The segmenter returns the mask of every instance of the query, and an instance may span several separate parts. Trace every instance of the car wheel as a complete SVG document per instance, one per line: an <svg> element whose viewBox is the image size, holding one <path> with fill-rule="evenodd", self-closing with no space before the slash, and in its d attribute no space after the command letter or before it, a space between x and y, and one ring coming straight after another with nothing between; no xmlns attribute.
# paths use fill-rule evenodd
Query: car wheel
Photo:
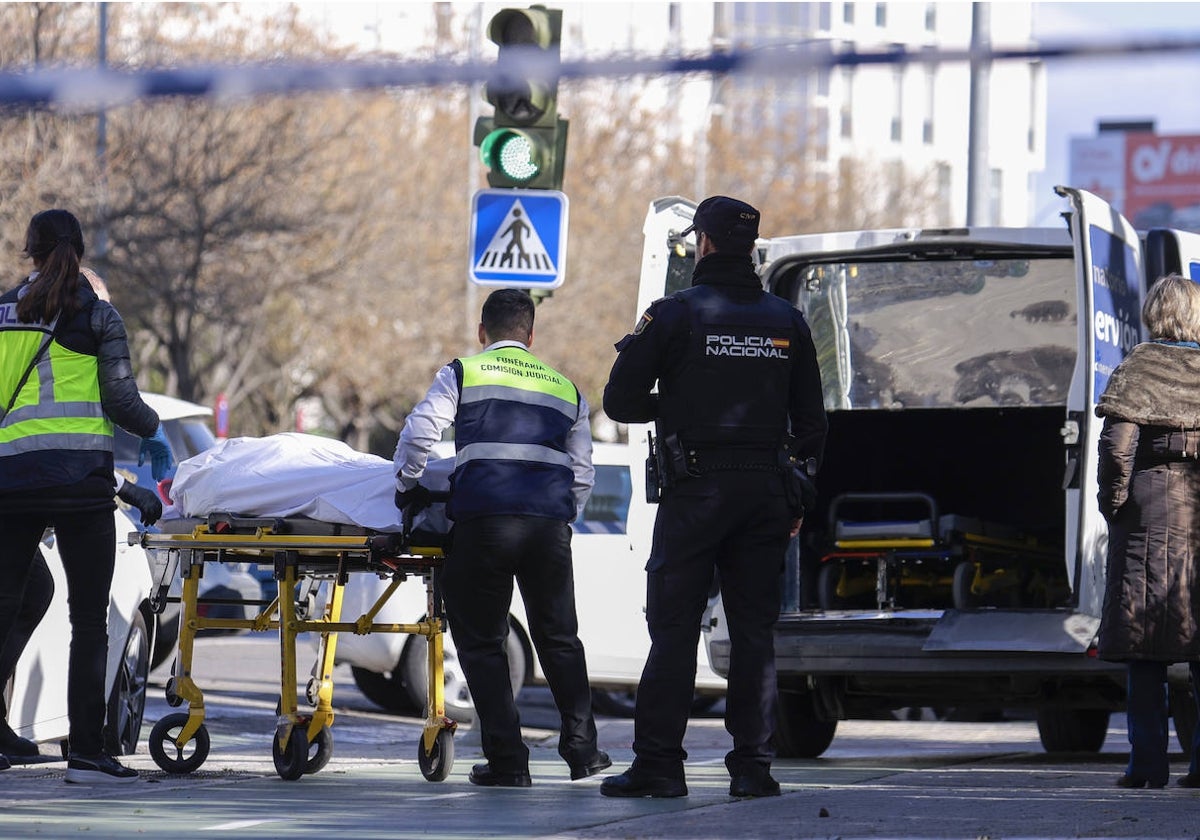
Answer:
<svg viewBox="0 0 1200 840"><path fill-rule="evenodd" d="M150 661L150 648L145 615L139 610L135 609L108 703L107 718L104 730L104 743L106 751L115 756L134 754L140 737L143 718Z"/></svg>
<svg viewBox="0 0 1200 840"><path fill-rule="evenodd" d="M1041 743L1047 753L1088 752L1095 753L1100 751L1107 736L1110 714L1108 709L1081 709L1050 707L1043 707L1037 711L1037 726Z"/></svg>
<svg viewBox="0 0 1200 840"><path fill-rule="evenodd" d="M838 724L838 720L823 720L818 713L815 699L811 691L792 692L781 689L778 693L778 713L774 738L777 754L781 758L816 758L823 754L833 741Z"/></svg>
<svg viewBox="0 0 1200 840"><path fill-rule="evenodd" d="M1169 707L1175 726L1177 740L1185 755L1190 755L1197 722L1196 707L1189 687L1173 687L1169 691Z"/></svg>
<svg viewBox="0 0 1200 840"><path fill-rule="evenodd" d="M595 713L614 717L633 718L635 710L637 689L633 686L619 689L592 688L592 706ZM709 713L722 698L718 695L697 693L693 698L690 710L690 716L700 716Z"/></svg>
<svg viewBox="0 0 1200 840"><path fill-rule="evenodd" d="M357 687L366 699L385 710L392 713L410 716L419 714L418 708L414 703L402 678L399 663L394 670L384 673L373 671L357 666L352 666L351 671Z"/></svg>
<svg viewBox="0 0 1200 840"><path fill-rule="evenodd" d="M445 709L447 716L458 722L467 723L474 721L474 703L455 650L448 637L444 637L443 675L444 681ZM418 709L424 710L427 704L428 684L426 673L427 665L427 642L425 637L414 635L407 641L400 660L400 670L411 701ZM526 667L525 649L519 632L510 625L506 646L510 676L514 697L518 694L525 681Z"/></svg>
<svg viewBox="0 0 1200 840"><path fill-rule="evenodd" d="M636 688L630 687L620 689L592 688L592 705L594 713L616 717L630 718L634 715L636 699Z"/></svg>

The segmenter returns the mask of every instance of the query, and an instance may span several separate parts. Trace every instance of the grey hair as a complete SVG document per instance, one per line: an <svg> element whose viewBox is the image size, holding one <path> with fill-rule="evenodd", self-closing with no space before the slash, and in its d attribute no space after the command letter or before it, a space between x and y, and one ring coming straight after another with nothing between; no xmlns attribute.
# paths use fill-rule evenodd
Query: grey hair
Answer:
<svg viewBox="0 0 1200 840"><path fill-rule="evenodd" d="M1200 284L1173 272L1160 278L1151 287L1146 297L1142 310L1142 319L1153 339L1200 342Z"/></svg>

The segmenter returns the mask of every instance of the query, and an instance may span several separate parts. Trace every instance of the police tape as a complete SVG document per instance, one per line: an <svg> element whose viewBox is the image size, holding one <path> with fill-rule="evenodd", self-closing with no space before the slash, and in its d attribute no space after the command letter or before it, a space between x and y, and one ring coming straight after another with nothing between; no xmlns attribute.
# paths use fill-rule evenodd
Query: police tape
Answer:
<svg viewBox="0 0 1200 840"><path fill-rule="evenodd" d="M239 99L252 96L483 83L502 83L514 77L573 79L690 74L766 76L793 76L798 72L856 66L1097 58L1200 51L1200 34L1184 38L1043 44L1012 47L950 48L892 46L873 50L848 49L831 41L810 41L797 44L782 44L696 56L616 57L566 61L536 49L500 62L473 62L421 61L279 62L122 70L106 66L66 68L45 68L0 72L0 102L19 105L106 108L162 97L204 97L219 100Z"/></svg>

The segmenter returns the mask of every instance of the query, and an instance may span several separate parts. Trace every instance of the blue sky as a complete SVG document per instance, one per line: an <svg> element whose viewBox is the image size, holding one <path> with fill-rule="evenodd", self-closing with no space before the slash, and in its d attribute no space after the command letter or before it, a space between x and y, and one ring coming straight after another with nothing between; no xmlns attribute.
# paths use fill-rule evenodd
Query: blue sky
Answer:
<svg viewBox="0 0 1200 840"><path fill-rule="evenodd" d="M1153 119L1158 134L1200 134L1200 51L1193 53L1173 53L1160 58L1146 55L1124 58L1057 59L1047 62L1047 109L1046 170L1036 181L1031 224L1052 226L1063 203L1052 192L1053 185L1069 181L1069 138L1094 135L1098 119ZM1034 3L1034 36L1042 44L1079 41L1113 43L1138 40L1185 37L1200 40L1200 3L1111 3ZM993 13L1000 14L1003 4L997 4Z"/></svg>

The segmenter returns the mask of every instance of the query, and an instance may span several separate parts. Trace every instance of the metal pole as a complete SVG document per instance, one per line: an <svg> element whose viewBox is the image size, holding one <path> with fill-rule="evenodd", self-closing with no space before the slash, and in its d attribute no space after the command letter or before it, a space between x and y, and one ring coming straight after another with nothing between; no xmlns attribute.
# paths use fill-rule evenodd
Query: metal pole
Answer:
<svg viewBox="0 0 1200 840"><path fill-rule="evenodd" d="M106 111L102 106L97 115L96 160L98 175L98 204L96 218L96 230L93 247L96 261L103 261L107 255L108 247L107 166L106 156L107 134ZM108 2L99 2L98 7L98 32L97 63L102 72L107 65Z"/></svg>
<svg viewBox="0 0 1200 840"><path fill-rule="evenodd" d="M988 219L989 153L989 117L990 61L979 57L980 52L990 47L990 3L975 1L972 5L972 25L970 69L967 201L966 225L971 226L989 223L998 225L999 219Z"/></svg>
<svg viewBox="0 0 1200 840"><path fill-rule="evenodd" d="M467 276L464 299L465 317L464 346L467 352L472 352L478 341L478 313L477 288ZM480 42L482 35L482 23L483 3L476 3L470 22L468 35L470 59L473 63L478 61L481 53ZM478 185L480 161L471 145L467 170L467 206L470 207ZM480 82L470 86L468 111L469 126L472 131L479 116L482 91ZM469 259L471 243L467 242Z"/></svg>

